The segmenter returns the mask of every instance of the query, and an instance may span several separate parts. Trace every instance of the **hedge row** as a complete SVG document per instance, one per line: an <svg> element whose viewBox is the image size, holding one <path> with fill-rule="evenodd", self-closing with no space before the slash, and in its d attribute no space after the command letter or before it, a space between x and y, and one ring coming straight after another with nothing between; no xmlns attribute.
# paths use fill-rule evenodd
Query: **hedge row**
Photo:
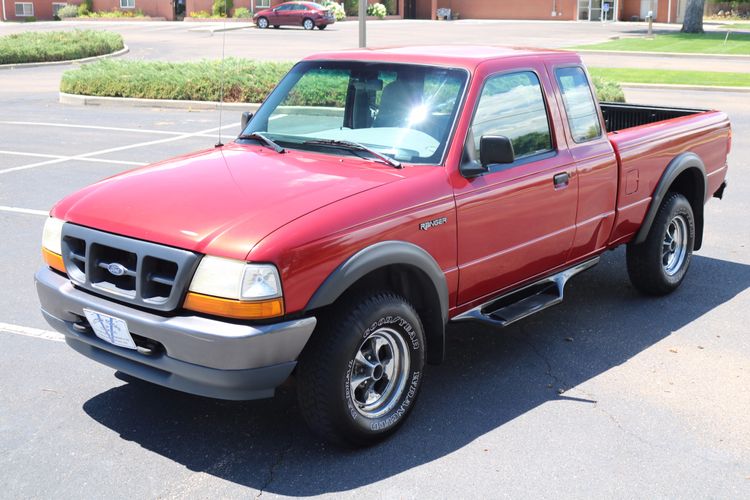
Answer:
<svg viewBox="0 0 750 500"><path fill-rule="evenodd" d="M105 31L85 30L75 30L74 31L28 32L9 35L0 37L0 64L11 64L61 61L78 59L109 54L125 48L121 35Z"/></svg>
<svg viewBox="0 0 750 500"><path fill-rule="evenodd" d="M230 58L225 60L223 69L220 61L208 61L177 63L150 61L116 60L104 60L64 72L61 83L61 91L66 93L93 96L122 97L183 100L216 101L220 99L222 70L224 74L224 102L261 103L293 65L289 62L272 62ZM323 79L314 75L308 75L300 82L299 89L285 105L309 105L340 106L344 101L348 81L343 75L332 84L330 79ZM600 78L593 78L600 101L624 101L624 96L619 84Z"/></svg>

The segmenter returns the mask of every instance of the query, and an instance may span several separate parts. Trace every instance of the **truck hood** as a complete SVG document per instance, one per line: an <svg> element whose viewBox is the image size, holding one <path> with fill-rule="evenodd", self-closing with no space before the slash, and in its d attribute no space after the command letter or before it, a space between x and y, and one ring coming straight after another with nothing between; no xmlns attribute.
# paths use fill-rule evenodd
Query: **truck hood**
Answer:
<svg viewBox="0 0 750 500"><path fill-rule="evenodd" d="M263 147L231 144L222 148L196 153L131 171L104 180L63 199L53 210L52 215L70 222L114 233L208 254L244 259L255 244L268 234L288 223L323 206L367 190L401 179L400 172L387 166L353 157L339 157L299 151L280 154Z"/></svg>

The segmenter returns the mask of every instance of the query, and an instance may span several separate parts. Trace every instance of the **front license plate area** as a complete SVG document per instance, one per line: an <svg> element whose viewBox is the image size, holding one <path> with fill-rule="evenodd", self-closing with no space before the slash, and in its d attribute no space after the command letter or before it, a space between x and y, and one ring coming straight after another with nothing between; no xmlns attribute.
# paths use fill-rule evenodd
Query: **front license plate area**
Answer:
<svg viewBox="0 0 750 500"><path fill-rule="evenodd" d="M125 320L88 309L82 309L96 336L105 341L116 346L132 349L138 349L132 338Z"/></svg>

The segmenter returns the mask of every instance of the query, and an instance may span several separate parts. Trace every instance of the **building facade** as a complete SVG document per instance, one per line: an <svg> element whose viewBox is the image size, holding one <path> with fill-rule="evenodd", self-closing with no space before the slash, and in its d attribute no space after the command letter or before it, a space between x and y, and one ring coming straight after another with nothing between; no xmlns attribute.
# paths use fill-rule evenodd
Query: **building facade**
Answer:
<svg viewBox="0 0 750 500"><path fill-rule="evenodd" d="M618 20L622 21L643 20L652 11L656 22L682 23L687 0L398 0L398 15L408 19L436 19L439 9L450 9L452 16L464 19L570 20L587 21ZM211 10L213 0L93 0L94 11L139 10L148 16L173 20L178 18L176 12L181 11L180 2L185 6L185 13ZM1 0L3 9L3 20L20 21L30 17L42 20L52 19L58 9L66 5L66 1L40 0ZM252 11L277 5L284 0L234 0L234 7L245 7ZM367 0L372 4L378 0Z"/></svg>

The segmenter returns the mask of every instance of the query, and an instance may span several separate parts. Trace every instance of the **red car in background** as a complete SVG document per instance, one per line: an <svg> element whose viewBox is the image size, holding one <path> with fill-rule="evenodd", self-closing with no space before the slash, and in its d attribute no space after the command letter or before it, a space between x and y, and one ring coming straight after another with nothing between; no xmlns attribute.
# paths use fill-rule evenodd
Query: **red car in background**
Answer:
<svg viewBox="0 0 750 500"><path fill-rule="evenodd" d="M312 2L285 2L273 8L261 10L253 16L253 20L258 28L263 29L273 26L275 28L282 26L301 26L307 30L311 30L317 27L321 30L325 29L329 24L333 24L335 20L333 13L325 7L319 4Z"/></svg>

